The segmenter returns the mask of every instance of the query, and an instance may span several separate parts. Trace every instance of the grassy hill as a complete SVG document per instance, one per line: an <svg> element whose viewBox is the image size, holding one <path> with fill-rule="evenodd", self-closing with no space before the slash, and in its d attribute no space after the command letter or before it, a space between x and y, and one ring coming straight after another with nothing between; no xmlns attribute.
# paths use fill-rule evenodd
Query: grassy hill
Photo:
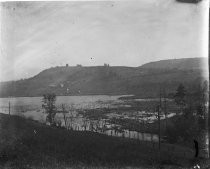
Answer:
<svg viewBox="0 0 210 169"><path fill-rule="evenodd" d="M84 95L107 94L115 95L129 94L139 95L142 97L157 97L160 85L165 86L167 93L173 92L177 87L180 82L188 86L192 84L199 84L204 78L202 72L203 67L201 63L208 60L207 59L197 58L189 58L187 59L164 60L156 62L152 62L138 67L108 66L80 67L81 66L73 67L56 67L45 70L33 77L28 79L16 81L0 83L0 97L17 96L40 96L47 92L53 92L57 95Z"/></svg>
<svg viewBox="0 0 210 169"><path fill-rule="evenodd" d="M29 169L48 169L85 168L111 168L125 168L129 166L132 168L158 168L159 165L170 165L172 169L178 168L178 166L184 166L186 167L192 165L194 153L190 149L174 145L164 144L161 145L161 161L159 161L158 154L158 144L156 143L139 141L131 139L112 137L97 133L66 130L61 128L50 127L32 120L21 118L23 117L5 115L0 113L0 168Z"/></svg>
<svg viewBox="0 0 210 169"><path fill-rule="evenodd" d="M203 67L203 63L207 61L207 59L203 58L184 58L182 59L178 59L164 60L153 62L148 63L141 66L141 68L154 69L171 69L188 70L194 70L198 69L198 70L202 68Z"/></svg>

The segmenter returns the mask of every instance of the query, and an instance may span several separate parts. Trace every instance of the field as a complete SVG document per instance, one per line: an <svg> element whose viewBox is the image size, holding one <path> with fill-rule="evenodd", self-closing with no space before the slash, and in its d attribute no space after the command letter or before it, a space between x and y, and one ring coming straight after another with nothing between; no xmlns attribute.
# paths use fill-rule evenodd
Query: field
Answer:
<svg viewBox="0 0 210 169"><path fill-rule="evenodd" d="M135 168L159 168L159 166L170 168L182 168L193 166L195 161L193 157L194 153L191 149L175 145L165 144L161 144L161 155L159 159L158 143L140 141L133 139L120 138L116 137L111 137L97 133L92 132L70 131L62 128L50 127L35 121L16 116L12 116L1 114L0 117L1 126L0 130L1 138L1 166L5 168L74 168L99 168L124 168L128 167Z"/></svg>

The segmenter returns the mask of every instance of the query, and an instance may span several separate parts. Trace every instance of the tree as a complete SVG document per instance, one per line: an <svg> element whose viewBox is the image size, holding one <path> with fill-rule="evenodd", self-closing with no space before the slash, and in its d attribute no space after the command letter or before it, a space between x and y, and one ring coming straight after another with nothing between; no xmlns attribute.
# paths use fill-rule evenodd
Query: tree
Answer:
<svg viewBox="0 0 210 169"><path fill-rule="evenodd" d="M65 104L63 104L61 105L62 111L64 122L65 128L67 128L67 116L68 110L67 112Z"/></svg>
<svg viewBox="0 0 210 169"><path fill-rule="evenodd" d="M177 89L176 92L175 96L174 99L175 97L175 102L180 108L181 112L182 112L184 107L186 104L185 95L186 97L186 92L185 87L181 84L180 84Z"/></svg>
<svg viewBox="0 0 210 169"><path fill-rule="evenodd" d="M42 108L44 108L46 115L47 113L46 122L49 122L50 125L55 125L55 122L56 108L55 104L56 100L56 95L51 93L47 94L44 94L43 97L42 101L43 105L42 103Z"/></svg>
<svg viewBox="0 0 210 169"><path fill-rule="evenodd" d="M67 128L72 130L73 129L73 125L74 111L74 105L72 102L69 107L68 114L68 118L67 116L68 120L67 122L68 122Z"/></svg>
<svg viewBox="0 0 210 169"><path fill-rule="evenodd" d="M186 108L183 110L184 114L185 115L179 116L178 116L170 122L167 127L166 132L165 134L167 135L169 142L174 143L181 142L192 143L193 139L197 138L197 137L199 133L199 129L197 120L193 114L191 113L189 108Z"/></svg>
<svg viewBox="0 0 210 169"><path fill-rule="evenodd" d="M84 118L83 121L83 125L82 125L85 131L87 130L88 124L88 119Z"/></svg>

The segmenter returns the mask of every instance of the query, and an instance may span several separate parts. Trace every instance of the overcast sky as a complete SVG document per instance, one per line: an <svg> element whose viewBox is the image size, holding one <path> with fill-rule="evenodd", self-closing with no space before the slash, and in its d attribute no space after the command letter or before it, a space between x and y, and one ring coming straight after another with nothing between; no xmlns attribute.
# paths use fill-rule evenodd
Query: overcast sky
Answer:
<svg viewBox="0 0 210 169"><path fill-rule="evenodd" d="M193 4L178 3L173 0L140 0L136 1L77 2L8 2L1 5L1 50L0 65L1 81L12 80L31 77L43 70L50 67L65 65L67 63L71 65L81 64L85 66L102 65L107 62L111 65L138 66L148 62L165 59L197 57L203 57L207 56L204 51L206 40L204 32L205 20L204 13L209 9L206 4L208 0L205 0L197 5Z"/></svg>

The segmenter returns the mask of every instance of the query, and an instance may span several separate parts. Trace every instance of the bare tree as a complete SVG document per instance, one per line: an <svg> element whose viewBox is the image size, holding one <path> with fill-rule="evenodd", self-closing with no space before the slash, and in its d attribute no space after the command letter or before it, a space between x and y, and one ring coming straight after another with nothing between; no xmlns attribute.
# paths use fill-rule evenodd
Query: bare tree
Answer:
<svg viewBox="0 0 210 169"><path fill-rule="evenodd" d="M55 117L57 109L55 105L56 99L56 95L51 93L47 94L44 94L43 97L43 101L42 99L43 105L42 103L42 108L44 108L46 115L47 113L46 121L49 122L50 125L55 125Z"/></svg>
<svg viewBox="0 0 210 169"><path fill-rule="evenodd" d="M61 105L62 111L64 122L65 128L67 128L67 117L68 111L66 109L66 105L64 104Z"/></svg>
<svg viewBox="0 0 210 169"><path fill-rule="evenodd" d="M73 129L73 125L72 127L73 123L73 120L74 116L73 111L74 113L74 104L70 104L68 113L68 117L66 117L67 119L67 123L68 123L67 127L69 130L69 128Z"/></svg>
<svg viewBox="0 0 210 169"><path fill-rule="evenodd" d="M93 133L94 129L94 124L92 120L90 120L90 124L89 127L90 131L92 131Z"/></svg>
<svg viewBox="0 0 210 169"><path fill-rule="evenodd" d="M83 121L83 125L85 132L87 129L88 123L88 119L84 118Z"/></svg>

